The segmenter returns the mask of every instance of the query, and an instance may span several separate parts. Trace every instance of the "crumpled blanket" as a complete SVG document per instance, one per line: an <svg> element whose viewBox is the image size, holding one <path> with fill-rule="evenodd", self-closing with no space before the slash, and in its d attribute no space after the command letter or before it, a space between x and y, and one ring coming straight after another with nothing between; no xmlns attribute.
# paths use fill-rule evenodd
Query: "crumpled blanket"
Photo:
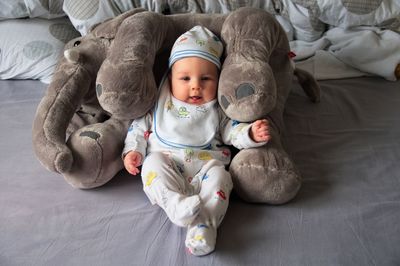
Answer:
<svg viewBox="0 0 400 266"><path fill-rule="evenodd" d="M388 80L396 81L395 71L396 67L400 62L400 34L390 30L383 30L376 27L358 27L347 29L336 27L329 30L319 39L313 42L308 42L295 40L290 42L291 48L297 56L294 59L298 67L306 70L310 72L318 79L332 79L354 77L366 75L376 75L381 76Z"/></svg>

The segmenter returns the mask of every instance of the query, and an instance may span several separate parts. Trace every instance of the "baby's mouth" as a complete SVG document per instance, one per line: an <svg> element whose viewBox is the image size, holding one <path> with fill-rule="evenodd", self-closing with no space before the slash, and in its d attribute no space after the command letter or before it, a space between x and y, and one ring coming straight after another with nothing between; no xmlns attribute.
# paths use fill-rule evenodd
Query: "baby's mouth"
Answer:
<svg viewBox="0 0 400 266"><path fill-rule="evenodd" d="M190 98L192 102L196 102L201 101L202 97L200 96L191 96L188 98Z"/></svg>

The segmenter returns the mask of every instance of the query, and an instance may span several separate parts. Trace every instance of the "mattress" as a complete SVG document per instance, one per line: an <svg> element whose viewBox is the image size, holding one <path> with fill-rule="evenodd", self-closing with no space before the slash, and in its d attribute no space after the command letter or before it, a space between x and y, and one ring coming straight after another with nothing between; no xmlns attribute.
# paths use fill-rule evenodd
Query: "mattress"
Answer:
<svg viewBox="0 0 400 266"><path fill-rule="evenodd" d="M65 182L62 176L46 170L34 156L31 141L31 127L36 108L47 86L39 81L0 81L0 265L290 265L400 265L400 145L398 139L400 135L400 82L392 82L376 77L359 78L321 81L322 98L319 104L311 103L296 82L288 99L284 116L286 127L283 140L287 150L302 174L304 183L297 197L289 203L279 206L246 203L233 193L227 214L219 230L216 251L206 257L195 257L186 252L184 242L186 230L173 225L159 207L151 205L143 192L140 179L122 171L111 181L100 188L89 190L74 189Z"/></svg>

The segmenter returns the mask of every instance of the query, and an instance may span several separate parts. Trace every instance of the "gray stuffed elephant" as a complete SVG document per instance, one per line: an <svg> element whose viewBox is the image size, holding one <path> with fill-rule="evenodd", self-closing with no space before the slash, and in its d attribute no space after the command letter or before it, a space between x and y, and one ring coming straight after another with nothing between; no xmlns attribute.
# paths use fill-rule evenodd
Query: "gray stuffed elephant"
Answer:
<svg viewBox="0 0 400 266"><path fill-rule="evenodd" d="M246 201L279 204L287 202L297 194L301 184L300 174L282 146L280 137L283 127L283 111L295 74L311 101L319 101L319 88L315 81L307 72L295 70L288 55L290 51L286 34L274 17L265 11L252 8L241 8L227 15L213 14L184 14L168 16L139 9L133 10L93 27L88 35L70 41L66 46L48 90L38 107L33 126L33 144L36 155L47 169L62 174L68 183L75 187L85 189L101 186L114 177L123 167L121 156L125 136L130 122L148 112L155 104L158 85L162 75L167 69L167 58L175 39L195 25L203 25L218 35L225 44L224 61L220 76L218 99L222 108L231 119L247 122L266 117L270 122L273 139L264 147L242 150L236 154L231 163L230 168L236 192Z"/></svg>

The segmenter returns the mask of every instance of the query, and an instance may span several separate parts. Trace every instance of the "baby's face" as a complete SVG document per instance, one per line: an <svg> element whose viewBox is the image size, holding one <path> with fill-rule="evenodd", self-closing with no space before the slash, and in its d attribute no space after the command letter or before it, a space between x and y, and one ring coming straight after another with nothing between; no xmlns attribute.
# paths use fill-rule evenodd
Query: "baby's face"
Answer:
<svg viewBox="0 0 400 266"><path fill-rule="evenodd" d="M216 97L218 82L218 70L216 65L207 60L197 57L188 57L176 61L172 66L170 79L171 83L171 91L173 96L179 100L185 102L196 105L200 105L214 100Z"/></svg>

